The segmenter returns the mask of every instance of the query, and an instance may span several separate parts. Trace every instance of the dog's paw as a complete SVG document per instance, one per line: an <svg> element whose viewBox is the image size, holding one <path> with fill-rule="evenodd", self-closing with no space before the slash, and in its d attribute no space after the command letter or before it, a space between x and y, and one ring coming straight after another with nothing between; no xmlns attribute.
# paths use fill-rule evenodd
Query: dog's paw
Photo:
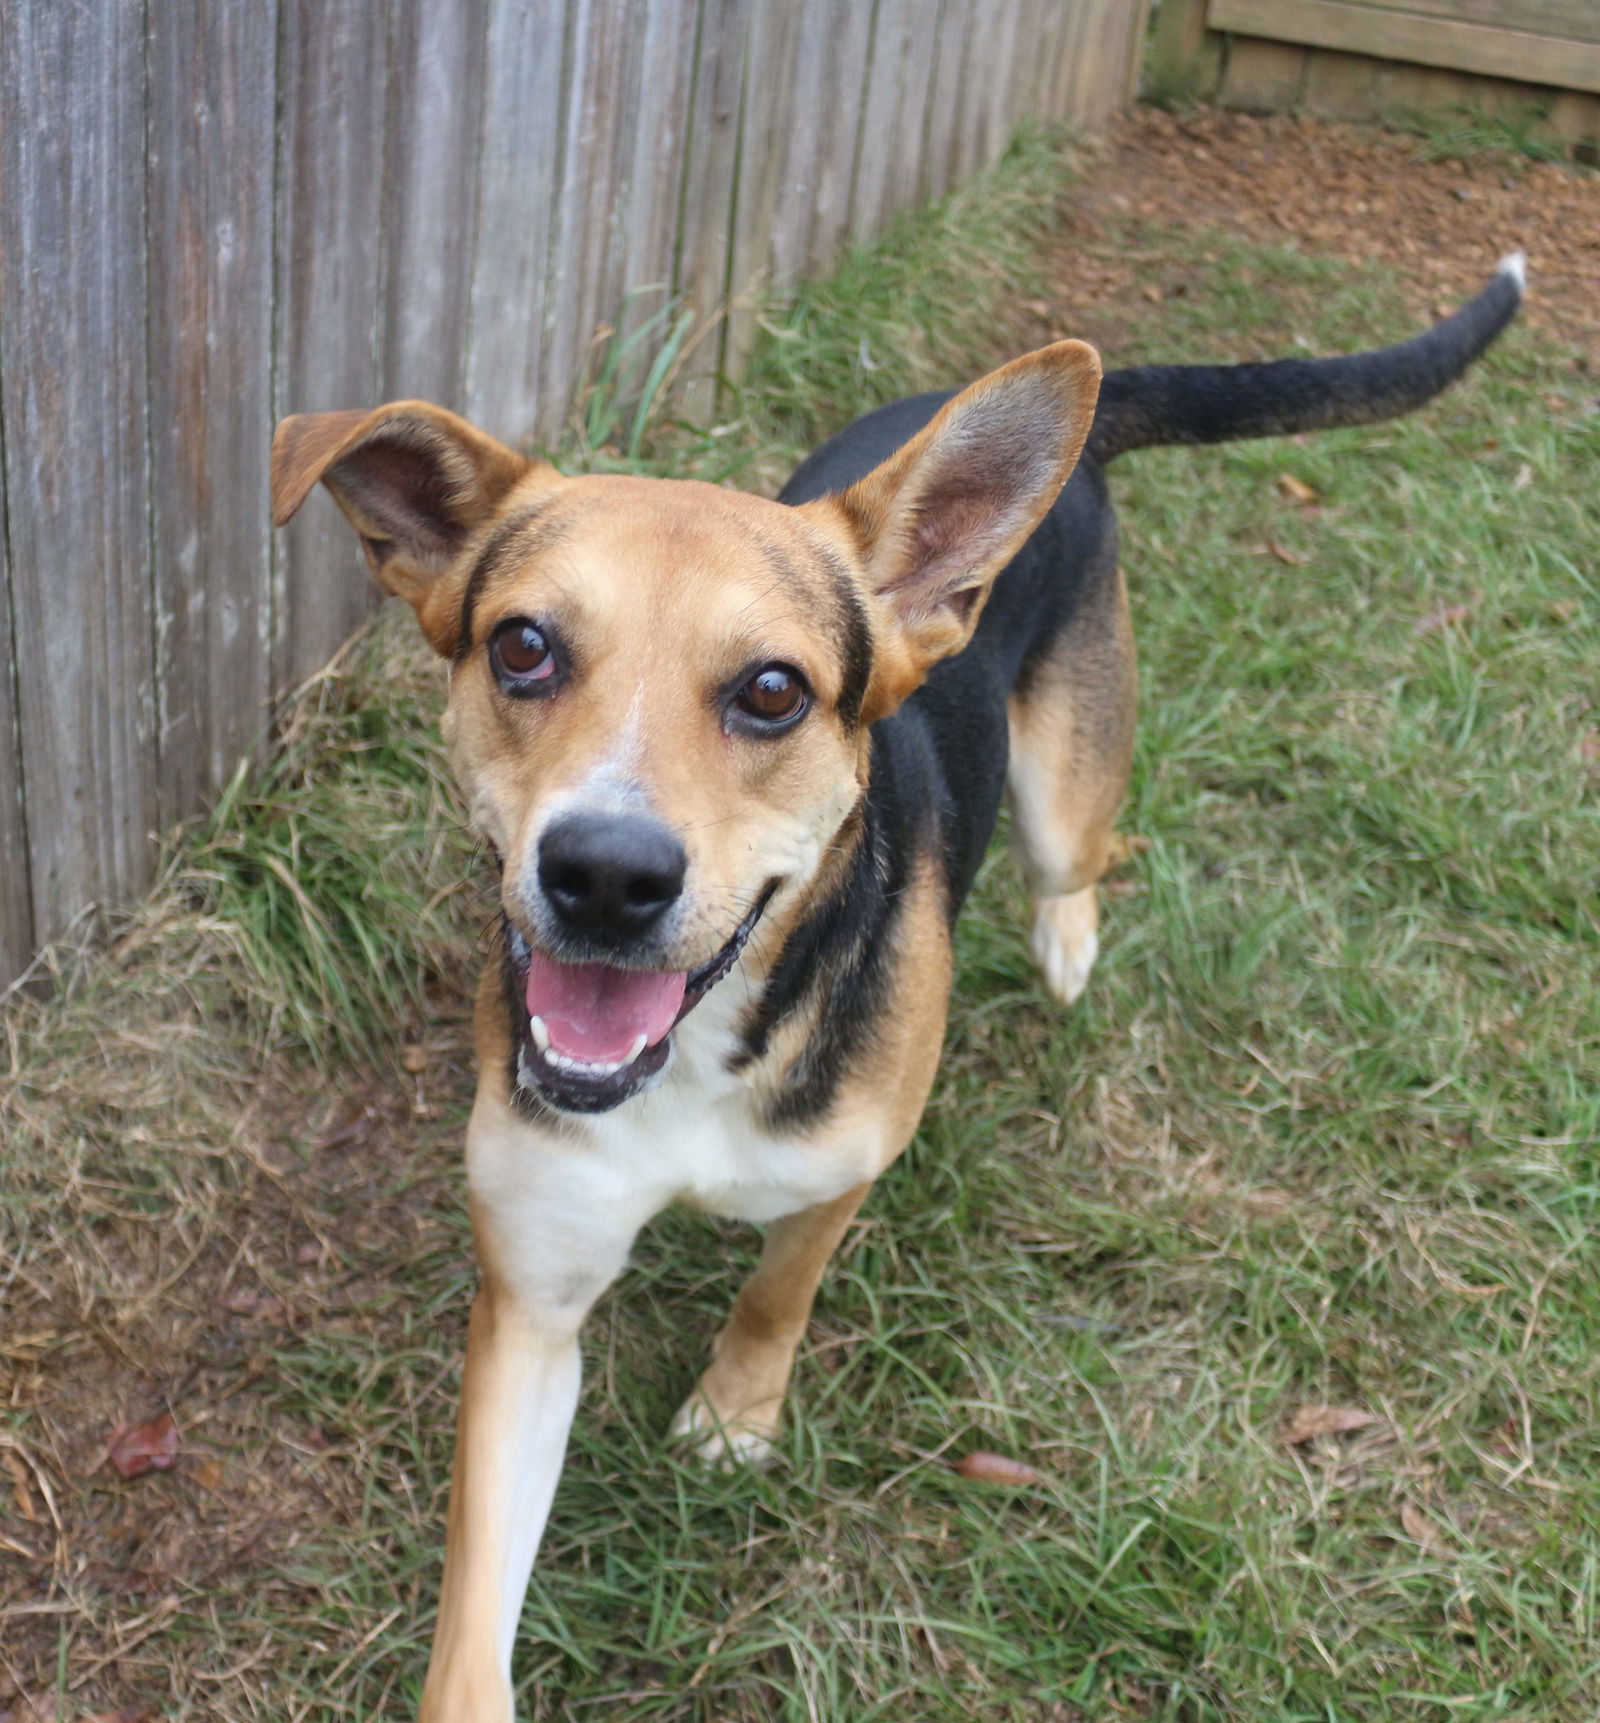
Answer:
<svg viewBox="0 0 1600 1723"><path fill-rule="evenodd" d="M1095 890L1092 886L1074 893L1037 901L1031 948L1051 993L1064 1005L1072 1005L1083 994L1098 953L1098 910Z"/></svg>
<svg viewBox="0 0 1600 1723"><path fill-rule="evenodd" d="M725 1469L748 1466L762 1469L775 1463L778 1457L774 1443L775 1427L758 1415L747 1414L724 1421L697 1390L679 1410L670 1426L669 1439L703 1462Z"/></svg>

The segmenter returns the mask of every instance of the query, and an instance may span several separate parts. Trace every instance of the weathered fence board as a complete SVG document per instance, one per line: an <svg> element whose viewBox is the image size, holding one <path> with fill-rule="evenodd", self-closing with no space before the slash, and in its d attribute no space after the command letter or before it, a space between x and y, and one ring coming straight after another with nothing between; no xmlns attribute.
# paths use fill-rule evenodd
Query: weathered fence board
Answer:
<svg viewBox="0 0 1600 1723"><path fill-rule="evenodd" d="M0 85L5 93L0 140L0 372L5 430L5 484L22 775L26 800L34 922L45 938L65 931L88 905L120 895L145 875L149 835L157 823L153 596L149 576L147 448L143 6L123 3L92 6L15 5L0 23Z"/></svg>
<svg viewBox="0 0 1600 1723"><path fill-rule="evenodd" d="M462 93L482 89L487 49L486 13L482 7L434 4L398 6L392 43L384 233L389 262L384 283L383 370L385 389L395 397L455 402L464 399L482 119L479 104Z"/></svg>
<svg viewBox="0 0 1600 1723"><path fill-rule="evenodd" d="M695 63L686 144L675 284L686 306L702 321L716 314L731 293L730 236L737 219L736 193L741 102L751 0L701 0L696 36ZM718 328L701 341L697 369L702 375L719 365L725 331ZM712 399L703 381L686 399L686 410L699 417Z"/></svg>
<svg viewBox="0 0 1600 1723"><path fill-rule="evenodd" d="M382 221L389 59L385 13L363 0L286 0L283 47L280 189L279 408L283 413L374 404L383 396L377 350L385 262ZM277 682L292 685L316 670L373 607L376 598L349 529L330 509L304 510L282 535L280 594L274 622Z"/></svg>
<svg viewBox="0 0 1600 1723"><path fill-rule="evenodd" d="M1520 6L1499 14L1494 25L1396 6L1373 7L1354 0L1212 0L1208 16L1213 27L1327 48L1581 90L1600 91L1600 36L1591 1L1570 38L1511 27L1505 20L1516 17Z"/></svg>
<svg viewBox="0 0 1600 1723"><path fill-rule="evenodd" d="M645 18L640 33L641 72L628 158L620 275L613 284L610 305L617 328L626 335L663 308L673 287L678 241L678 223L694 67L698 7L694 0L645 0Z"/></svg>
<svg viewBox="0 0 1600 1723"><path fill-rule="evenodd" d="M539 412L544 283L550 250L551 184L555 174L560 126L564 9L548 0L485 0L490 12L484 82L481 94L482 128L478 209L474 247L466 399L488 427L503 434L534 426Z"/></svg>
<svg viewBox="0 0 1600 1723"><path fill-rule="evenodd" d="M0 0L0 686L0 985L92 905L128 900L147 881L157 828L203 805L261 740L270 700L323 663L375 601L351 535L328 507L311 507L281 536L267 530L266 445L276 415L424 395L463 410L503 437L554 441L607 328L629 335L669 304L690 307L710 330L691 362L690 412L710 410L717 371L742 365L754 336L754 290L782 287L993 160L1019 123L1097 117L1130 93L1129 46L1143 26L1144 0L230 0L108 0L87 7Z"/></svg>
<svg viewBox="0 0 1600 1723"><path fill-rule="evenodd" d="M0 516L0 984L23 971L34 950L28 837L21 771L20 736L15 695L14 656L11 623L11 585L3 522Z"/></svg>
<svg viewBox="0 0 1600 1723"><path fill-rule="evenodd" d="M151 553L156 613L160 809L163 823L191 812L253 747L267 718L272 689L270 582L272 553L267 482L261 459L263 427L272 416L274 63L277 25L273 0L242 0L220 7L203 0L176 0L152 12L149 40L148 232L151 302L172 312L150 322Z"/></svg>

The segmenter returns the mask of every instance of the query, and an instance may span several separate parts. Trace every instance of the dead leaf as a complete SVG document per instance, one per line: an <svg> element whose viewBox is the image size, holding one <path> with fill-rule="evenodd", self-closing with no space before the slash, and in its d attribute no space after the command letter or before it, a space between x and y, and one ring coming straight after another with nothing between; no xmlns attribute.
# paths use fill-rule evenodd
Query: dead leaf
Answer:
<svg viewBox="0 0 1600 1723"><path fill-rule="evenodd" d="M426 1047L420 1044L408 1044L403 1048L402 1061L404 1069L410 1074L420 1074L428 1068L429 1056Z"/></svg>
<svg viewBox="0 0 1600 1723"><path fill-rule="evenodd" d="M1402 1502L1400 1509L1400 1519L1406 1536L1430 1553L1446 1553L1449 1549L1449 1543L1443 1531L1436 1522L1409 1502Z"/></svg>
<svg viewBox="0 0 1600 1723"><path fill-rule="evenodd" d="M140 1424L119 1424L107 1439L107 1459L122 1478L133 1479L151 1470L169 1470L175 1464L179 1448L179 1431L170 1412L164 1412Z"/></svg>
<svg viewBox="0 0 1600 1723"><path fill-rule="evenodd" d="M1279 1437L1285 1445L1299 1445L1322 1435L1349 1433L1380 1421L1377 1415L1359 1408L1306 1404L1296 1409Z"/></svg>
<svg viewBox="0 0 1600 1723"><path fill-rule="evenodd" d="M370 1133L379 1116L368 1100L356 1096L335 1114L317 1141L317 1147L324 1150L359 1143Z"/></svg>
<svg viewBox="0 0 1600 1723"><path fill-rule="evenodd" d="M1528 488L1534 482L1535 470L1531 463L1523 462L1520 467L1511 485L1511 491L1516 492Z"/></svg>
<svg viewBox="0 0 1600 1723"><path fill-rule="evenodd" d="M30 1523L39 1523L39 1513L31 1491L28 1472L19 1455L14 1450L7 1448L5 1457L12 1478L14 1498L21 1517Z"/></svg>
<svg viewBox="0 0 1600 1723"><path fill-rule="evenodd" d="M969 1481L989 1482L1015 1487L1029 1486L1038 1482L1039 1474L1035 1469L1025 1463L997 1453L980 1450L967 1454L956 1465L957 1474Z"/></svg>
<svg viewBox="0 0 1600 1723"><path fill-rule="evenodd" d="M1465 621L1471 615L1471 606L1464 604L1453 604L1441 608L1418 620L1413 626L1412 632L1414 636L1424 636Z"/></svg>
<svg viewBox="0 0 1600 1723"><path fill-rule="evenodd" d="M1304 554L1291 551L1270 538L1265 545L1266 552L1280 562L1288 566L1302 566L1310 559Z"/></svg>
<svg viewBox="0 0 1600 1723"><path fill-rule="evenodd" d="M239 1292L227 1296L219 1301L222 1308L233 1314L251 1318L280 1322L286 1319L288 1312L284 1300L277 1295L263 1292Z"/></svg>
<svg viewBox="0 0 1600 1723"><path fill-rule="evenodd" d="M1242 1205L1250 1213L1261 1216L1276 1216L1286 1212L1296 1205L1292 1192L1274 1187L1261 1187L1242 1194Z"/></svg>
<svg viewBox="0 0 1600 1723"><path fill-rule="evenodd" d="M215 1458L209 1458L202 1461L194 1470L195 1480L202 1488L214 1493L221 1487L224 1477L224 1469L221 1462Z"/></svg>
<svg viewBox="0 0 1600 1723"><path fill-rule="evenodd" d="M1284 472L1279 475L1276 482L1277 489L1283 496L1303 506L1314 504L1318 499L1314 489L1294 475Z"/></svg>

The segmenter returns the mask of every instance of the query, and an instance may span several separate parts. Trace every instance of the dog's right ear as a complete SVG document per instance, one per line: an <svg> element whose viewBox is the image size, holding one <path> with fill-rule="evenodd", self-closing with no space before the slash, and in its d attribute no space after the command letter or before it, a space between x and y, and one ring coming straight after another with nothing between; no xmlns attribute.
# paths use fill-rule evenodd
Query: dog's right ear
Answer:
<svg viewBox="0 0 1600 1723"><path fill-rule="evenodd" d="M455 597L444 579L473 535L491 519L513 486L537 470L557 481L555 470L520 455L445 409L420 401L400 401L376 408L295 415L280 421L273 440L271 467L275 526L289 522L319 479L325 484L360 537L375 576L385 590L410 601L431 644L444 656L454 647Z"/></svg>

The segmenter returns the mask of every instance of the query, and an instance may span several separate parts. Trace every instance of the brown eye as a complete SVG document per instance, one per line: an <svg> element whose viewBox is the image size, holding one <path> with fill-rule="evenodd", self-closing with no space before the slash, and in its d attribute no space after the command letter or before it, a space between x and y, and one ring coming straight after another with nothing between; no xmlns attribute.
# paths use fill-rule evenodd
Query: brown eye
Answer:
<svg viewBox="0 0 1600 1723"><path fill-rule="evenodd" d="M556 668L555 656L543 632L531 622L524 619L511 619L496 628L490 643L490 660L503 687L539 682L550 677Z"/></svg>
<svg viewBox="0 0 1600 1723"><path fill-rule="evenodd" d="M756 672L739 690L734 704L745 714L766 724L775 725L799 718L807 703L807 689L798 672L785 665L771 664Z"/></svg>

